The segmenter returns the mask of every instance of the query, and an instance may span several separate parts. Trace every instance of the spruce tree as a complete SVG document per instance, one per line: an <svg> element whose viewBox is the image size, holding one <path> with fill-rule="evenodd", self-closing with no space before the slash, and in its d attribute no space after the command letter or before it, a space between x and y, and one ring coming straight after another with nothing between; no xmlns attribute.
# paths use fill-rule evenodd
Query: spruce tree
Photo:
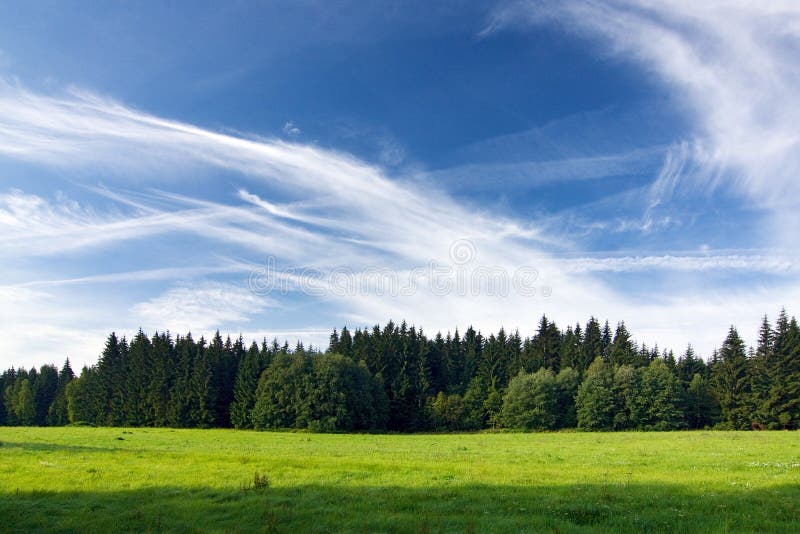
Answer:
<svg viewBox="0 0 800 534"><path fill-rule="evenodd" d="M598 321L592 316L587 324L584 332L582 360L578 369L581 373L585 372L588 368L598 357L602 358L604 353L602 335Z"/></svg>
<svg viewBox="0 0 800 534"><path fill-rule="evenodd" d="M613 340L608 350L608 361L613 364L618 365L622 365L626 364L631 365L636 365L636 348L626 327L624 322L620 322L617 326Z"/></svg>
<svg viewBox="0 0 800 534"><path fill-rule="evenodd" d="M9 383L9 371L4 371L0 376L0 426L7 426L7 412L5 404L5 390Z"/></svg>
<svg viewBox="0 0 800 534"><path fill-rule="evenodd" d="M49 409L56 396L58 385L58 369L53 365L42 365L40 369L31 385L34 396L35 412L34 424L38 426L45 426L47 423Z"/></svg>
<svg viewBox="0 0 800 534"><path fill-rule="evenodd" d="M686 422L687 426L692 429L700 429L713 426L715 424L719 409L707 381L700 373L695 373L686 390L686 400L684 406Z"/></svg>
<svg viewBox="0 0 800 534"><path fill-rule="evenodd" d="M563 367L556 376L557 399L556 410L556 428L573 428L577 425L575 399L580 383L580 377L578 373L570 367Z"/></svg>
<svg viewBox="0 0 800 534"><path fill-rule="evenodd" d="M731 326L728 334L718 354L718 361L712 368L714 394L721 408L722 423L729 429L745 429L750 428L751 416L748 406L749 385L748 376L748 363L743 342L735 328Z"/></svg>
<svg viewBox="0 0 800 534"><path fill-rule="evenodd" d="M153 367L151 357L152 349L150 340L140 328L128 347L127 370L124 383L125 398L123 404L123 424L132 426L152 425L152 418L149 412L146 394L150 384L150 374Z"/></svg>
<svg viewBox="0 0 800 534"><path fill-rule="evenodd" d="M69 423L69 418L67 406L66 390L68 385L75 377L68 357L58 375L57 388L54 399L48 410L47 422L48 426L62 426Z"/></svg>
<svg viewBox="0 0 800 534"><path fill-rule="evenodd" d="M125 407L127 402L126 379L128 371L127 364L127 345L124 341L120 342L113 331L108 338L97 365L97 378L85 392L87 396L86 402L92 406L81 406L81 415L92 414L92 420L84 419L79 420L103 425L118 426L124 423Z"/></svg>
<svg viewBox="0 0 800 534"><path fill-rule="evenodd" d="M157 426L167 426L169 419L169 408L171 391L175 386L176 374L175 347L168 332L160 334L157 332L152 336L150 358L151 366L145 392L146 424Z"/></svg>
<svg viewBox="0 0 800 534"><path fill-rule="evenodd" d="M230 407L231 421L235 428L252 428L250 417L255 401L255 396L259 378L263 370L261 366L262 357L257 345L253 342L239 365L234 386L234 400Z"/></svg>
<svg viewBox="0 0 800 534"><path fill-rule="evenodd" d="M771 326L765 314L759 331L759 338L757 348L749 359L749 386L750 396L748 400L749 408L752 412L755 420L754 425L764 428L775 425L770 408L770 391L771 387L770 370L774 358L773 347L773 334Z"/></svg>
<svg viewBox="0 0 800 534"><path fill-rule="evenodd" d="M693 381L695 373L703 377L707 377L708 371L706 364L701 358L697 357L691 344L689 344L684 354L679 359L676 365L676 371L678 378L682 381L684 388L688 388L689 384Z"/></svg>
<svg viewBox="0 0 800 534"><path fill-rule="evenodd" d="M800 328L795 318L788 320L784 309L778 320L774 338L774 357L769 366L769 374L771 381L771 386L769 396L769 411L773 418L776 427L787 429L800 429Z"/></svg>
<svg viewBox="0 0 800 534"><path fill-rule="evenodd" d="M201 337L197 344L189 383L190 399L188 414L188 426L203 428L208 428L216 425L217 403L216 384L214 378L215 364L217 360L217 354L206 347L205 340ZM216 345L221 347L221 342Z"/></svg>

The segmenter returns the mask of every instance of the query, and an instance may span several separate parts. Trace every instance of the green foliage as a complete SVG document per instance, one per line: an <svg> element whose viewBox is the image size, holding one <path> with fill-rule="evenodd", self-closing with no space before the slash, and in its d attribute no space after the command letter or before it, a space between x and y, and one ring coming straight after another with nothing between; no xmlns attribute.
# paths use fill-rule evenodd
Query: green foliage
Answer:
<svg viewBox="0 0 800 534"><path fill-rule="evenodd" d="M719 360L712 366L713 384L712 390L721 408L721 426L730 429L746 429L750 427L752 411L748 405L747 398L749 391L749 385L747 369L748 363L744 343L735 328L731 327L719 353Z"/></svg>
<svg viewBox="0 0 800 534"><path fill-rule="evenodd" d="M75 377L68 358L67 358L61 370L58 374L57 383L57 387L54 398L48 409L47 422L47 426L62 426L69 423L69 418L66 391L68 385Z"/></svg>
<svg viewBox="0 0 800 534"><path fill-rule="evenodd" d="M800 429L800 327L795 319L788 320L784 310L779 318L774 336L773 353L769 359L768 370L771 383L766 412L770 413L770 426L788 429Z"/></svg>
<svg viewBox="0 0 800 534"><path fill-rule="evenodd" d="M614 396L613 404L616 408L616 412L613 417L613 429L620 430L636 429L645 423L645 410L642 383L642 373L628 363L616 368L614 375L614 382L613 386Z"/></svg>
<svg viewBox="0 0 800 534"><path fill-rule="evenodd" d="M687 389L685 408L686 417L686 421L689 428L696 429L706 428L712 426L718 414L719 410L718 404L712 394L708 384L701 374L696 373L692 379Z"/></svg>
<svg viewBox="0 0 800 534"><path fill-rule="evenodd" d="M311 418L310 400L311 396L311 359L303 353L293 355L282 350L274 359L270 365L261 375L256 392L254 407L251 414L251 419L256 429L277 428L305 428Z"/></svg>
<svg viewBox="0 0 800 534"><path fill-rule="evenodd" d="M234 399L230 409L231 422L235 428L252 428L253 424L249 416L255 403L255 394L259 378L263 370L262 365L264 359L255 342L251 346L240 362L234 384Z"/></svg>
<svg viewBox="0 0 800 534"><path fill-rule="evenodd" d="M535 373L526 373L522 371L511 380L503 398L502 410L500 414L500 421L508 428L531 430L549 430L555 428L557 420L556 413L558 395L555 374L549 369L541 368Z"/></svg>
<svg viewBox="0 0 800 534"><path fill-rule="evenodd" d="M17 382L11 391L12 405L12 410L16 421L21 425L29 426L35 424L37 415L34 390L29 379L26 378Z"/></svg>
<svg viewBox="0 0 800 534"><path fill-rule="evenodd" d="M506 427L547 429L576 427L587 430L670 430L678 428L800 428L800 326L783 311L772 329L766 316L761 325L757 347L747 350L734 327L708 364L689 347L677 361L671 351L636 344L622 321L614 330L592 317L583 329L579 323L563 332L543 316L533 337L523 339L517 331L509 334L503 329L487 338L470 327L465 332L429 337L406 322L350 331L345 327L331 335L331 348L325 354L299 345L293 350L277 342L245 345L243 339L225 339L217 332L211 342L157 332L150 338L140 330L130 343L111 332L98 362L75 378L68 360L60 372L53 364L31 369L10 369L0 374L0 424L63 425L74 421L95 425L264 428L298 428L325 431L385 428L392 431L469 430Z"/></svg>
<svg viewBox="0 0 800 534"><path fill-rule="evenodd" d="M641 369L641 399L639 403L641 407L641 419L636 426L645 430L675 430L684 426L684 416L681 407L683 392L679 380L668 367L664 360L658 359L652 361L648 367Z"/></svg>
<svg viewBox="0 0 800 534"><path fill-rule="evenodd" d="M312 357L302 352L291 354L281 351L260 378L251 417L255 428L307 428L317 431L384 429L386 422L386 399L380 382L371 376L364 365L355 364L351 359L337 354L328 354Z"/></svg>
<svg viewBox="0 0 800 534"><path fill-rule="evenodd" d="M606 363L598 356L587 370L586 375L579 388L576 400L577 422L579 430L613 430L615 416L617 412L616 398L614 384L614 368Z"/></svg>
<svg viewBox="0 0 800 534"><path fill-rule="evenodd" d="M613 364L620 365L632 365L641 364L638 358L637 350L623 321L618 324L613 340L608 349L608 361Z"/></svg>
<svg viewBox="0 0 800 534"><path fill-rule="evenodd" d="M575 401L580 383L580 377L577 371L569 367L563 367L556 376L556 387L557 391L556 408L556 428L574 428L577 424L577 418Z"/></svg>
<svg viewBox="0 0 800 534"><path fill-rule="evenodd" d="M431 403L430 410L433 423L436 428L452 431L463 430L469 428L466 417L466 404L462 396L458 394L446 394L440 391Z"/></svg>
<svg viewBox="0 0 800 534"><path fill-rule="evenodd" d="M70 381L66 386L65 397L66 395L68 417L70 423L75 423L84 422L89 423L94 421L98 418L94 400L100 385L96 370L84 368L79 378Z"/></svg>

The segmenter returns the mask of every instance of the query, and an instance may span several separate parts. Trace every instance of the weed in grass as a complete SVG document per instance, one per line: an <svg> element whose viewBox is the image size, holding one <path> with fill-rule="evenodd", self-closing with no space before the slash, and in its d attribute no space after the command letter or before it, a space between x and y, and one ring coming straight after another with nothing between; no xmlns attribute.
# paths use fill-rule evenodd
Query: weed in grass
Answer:
<svg viewBox="0 0 800 534"><path fill-rule="evenodd" d="M259 491L264 490L269 488L271 484L269 476L266 473L262 474L257 471L254 474L252 483L243 485L242 488L243 491L254 490Z"/></svg>
<svg viewBox="0 0 800 534"><path fill-rule="evenodd" d="M260 474L255 471L253 483L253 488L257 490L265 489L270 487L270 481L269 477L265 474Z"/></svg>

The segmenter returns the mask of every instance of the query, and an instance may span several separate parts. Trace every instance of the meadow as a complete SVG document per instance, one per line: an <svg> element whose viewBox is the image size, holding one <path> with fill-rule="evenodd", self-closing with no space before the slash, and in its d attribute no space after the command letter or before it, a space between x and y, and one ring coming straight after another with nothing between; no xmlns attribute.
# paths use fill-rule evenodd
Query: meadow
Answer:
<svg viewBox="0 0 800 534"><path fill-rule="evenodd" d="M800 432L530 433L427 434L399 435L283 433L222 430L193 430L71 427L63 428L0 427L0 532L616 532L800 532Z"/></svg>

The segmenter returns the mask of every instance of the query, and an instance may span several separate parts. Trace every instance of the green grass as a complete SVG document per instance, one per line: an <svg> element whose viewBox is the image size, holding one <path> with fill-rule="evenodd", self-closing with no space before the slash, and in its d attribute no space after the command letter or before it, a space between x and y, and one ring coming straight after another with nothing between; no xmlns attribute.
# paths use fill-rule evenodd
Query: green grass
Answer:
<svg viewBox="0 0 800 534"><path fill-rule="evenodd" d="M109 532L271 532L707 532L800 531L800 432L573 433L428 435L326 435L302 433L263 433L223 430L52 428L0 428L0 531ZM254 474L267 475L268 482L254 488Z"/></svg>

